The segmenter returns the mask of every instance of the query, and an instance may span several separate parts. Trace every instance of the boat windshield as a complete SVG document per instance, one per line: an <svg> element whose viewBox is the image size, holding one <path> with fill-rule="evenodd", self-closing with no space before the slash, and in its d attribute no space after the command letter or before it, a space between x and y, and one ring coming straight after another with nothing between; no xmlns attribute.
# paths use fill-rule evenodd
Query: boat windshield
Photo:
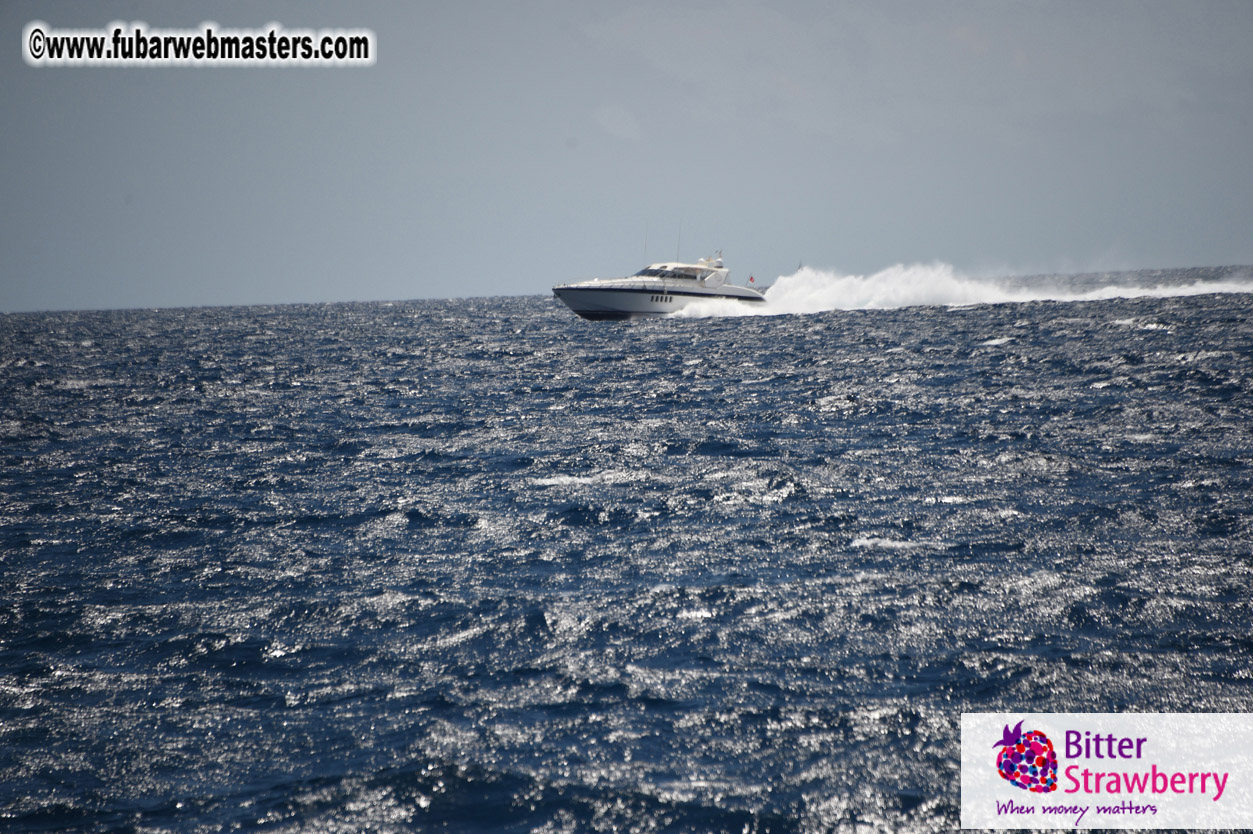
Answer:
<svg viewBox="0 0 1253 834"><path fill-rule="evenodd" d="M677 279L696 279L702 276L692 272L650 267L636 273L636 276L647 277L655 277Z"/></svg>

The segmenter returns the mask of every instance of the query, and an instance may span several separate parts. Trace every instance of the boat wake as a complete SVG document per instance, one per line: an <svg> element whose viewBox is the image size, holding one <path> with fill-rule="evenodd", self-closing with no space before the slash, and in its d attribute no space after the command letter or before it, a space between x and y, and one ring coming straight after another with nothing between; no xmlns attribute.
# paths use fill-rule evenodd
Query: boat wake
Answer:
<svg viewBox="0 0 1253 834"><path fill-rule="evenodd" d="M674 315L685 317L704 317L805 314L838 310L896 308L914 306L960 306L1038 301L1085 301L1115 298L1184 296L1217 293L1253 293L1253 267L1231 267L996 278L981 278L961 274L946 263L896 265L871 275L849 275L805 266L793 274L780 277L766 295L767 304L750 307L732 302L704 301L692 304Z"/></svg>

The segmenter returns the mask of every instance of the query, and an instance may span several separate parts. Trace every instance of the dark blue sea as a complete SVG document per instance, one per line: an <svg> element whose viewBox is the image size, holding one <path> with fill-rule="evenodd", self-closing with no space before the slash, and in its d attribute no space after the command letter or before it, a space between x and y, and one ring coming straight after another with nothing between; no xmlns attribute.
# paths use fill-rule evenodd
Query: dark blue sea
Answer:
<svg viewBox="0 0 1253 834"><path fill-rule="evenodd" d="M1251 711L1253 706L1253 293L1207 294L1191 274L1132 273L1116 280L1152 290L1146 297L1104 298L1073 287L1055 300L919 305L761 316L585 323L550 297L0 315L0 828L9 831L158 832L245 831L698 832L942 831L959 827L959 715L964 711Z"/></svg>

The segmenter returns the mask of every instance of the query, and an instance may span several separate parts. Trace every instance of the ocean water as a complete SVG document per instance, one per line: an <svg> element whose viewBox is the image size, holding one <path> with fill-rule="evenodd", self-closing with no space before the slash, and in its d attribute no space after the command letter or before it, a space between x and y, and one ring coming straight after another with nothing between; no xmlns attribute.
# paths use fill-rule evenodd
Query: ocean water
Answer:
<svg viewBox="0 0 1253 834"><path fill-rule="evenodd" d="M713 308L687 318L613 324L583 322L551 298L8 315L0 318L0 825L9 831L940 831L958 827L958 724L961 711L1250 711L1253 703L1253 296L1246 272L1196 270L981 283L925 266L863 279L803 270L772 289L774 315L735 317Z"/></svg>

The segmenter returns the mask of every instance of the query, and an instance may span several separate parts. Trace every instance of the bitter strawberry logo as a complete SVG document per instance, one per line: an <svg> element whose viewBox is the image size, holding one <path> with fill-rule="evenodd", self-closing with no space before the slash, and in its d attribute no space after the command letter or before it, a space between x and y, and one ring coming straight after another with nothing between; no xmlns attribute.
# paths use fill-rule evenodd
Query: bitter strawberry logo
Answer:
<svg viewBox="0 0 1253 834"><path fill-rule="evenodd" d="M1052 741L1042 732L1037 730L1022 731L1023 722L1021 720L1012 730L1005 724L1002 739L992 746L1001 748L997 757L996 766L1001 777L1017 787L1036 793L1047 793L1057 789L1057 758Z"/></svg>

